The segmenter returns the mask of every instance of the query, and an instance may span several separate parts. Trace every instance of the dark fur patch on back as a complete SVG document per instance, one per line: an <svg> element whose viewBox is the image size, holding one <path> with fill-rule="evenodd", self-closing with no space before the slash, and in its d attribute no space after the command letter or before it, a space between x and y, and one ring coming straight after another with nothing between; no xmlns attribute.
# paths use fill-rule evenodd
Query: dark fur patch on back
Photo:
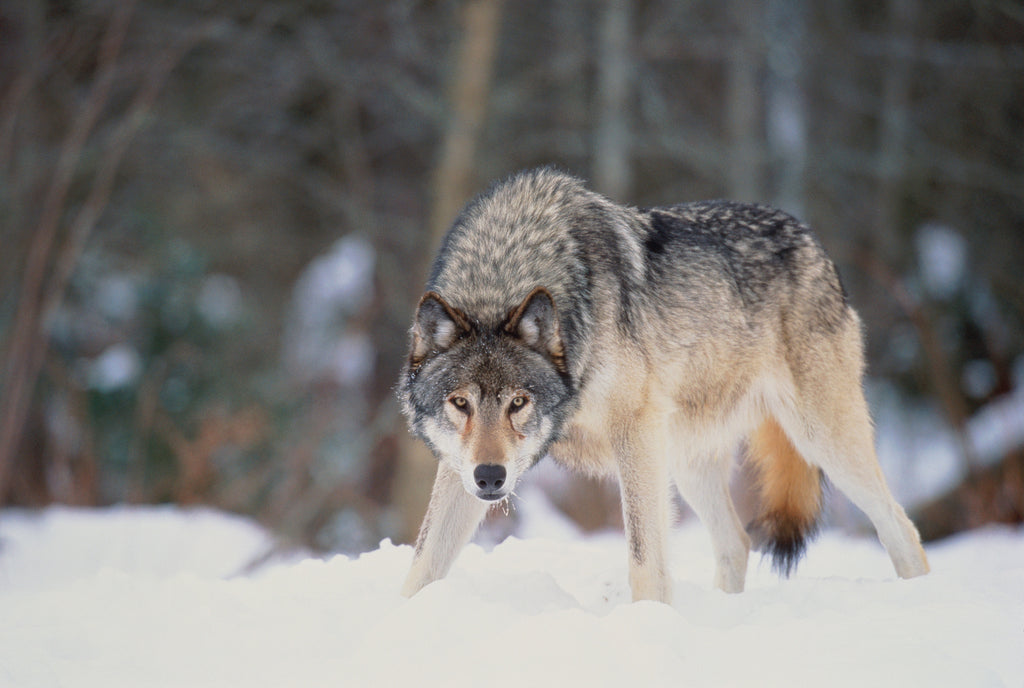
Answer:
<svg viewBox="0 0 1024 688"><path fill-rule="evenodd" d="M648 252L654 254L662 254L666 252L667 246L672 240L674 228L673 223L674 218L665 214L658 212L652 212L650 215L650 231L645 240L645 247Z"/></svg>

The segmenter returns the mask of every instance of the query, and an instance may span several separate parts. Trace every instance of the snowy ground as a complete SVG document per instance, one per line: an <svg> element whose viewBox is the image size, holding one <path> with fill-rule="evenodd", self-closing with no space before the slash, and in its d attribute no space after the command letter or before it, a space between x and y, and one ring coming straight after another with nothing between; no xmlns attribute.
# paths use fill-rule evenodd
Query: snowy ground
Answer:
<svg viewBox="0 0 1024 688"><path fill-rule="evenodd" d="M877 543L827 532L814 544L793 580L779 581L753 559L747 593L730 596L710 589L711 559L707 539L699 526L682 526L672 540L675 605L629 604L624 543L620 535L580 538L557 526L532 526L528 538L507 540L489 552L472 544L458 560L451 575L407 601L397 595L412 550L387 544L361 557L278 562L247 573L247 566L271 544L266 534L243 520L207 511L123 508L100 511L54 509L38 514L0 511L0 687L296 686L822 686L1024 686L1024 530L993 529L972 533L929 548L933 574L910 582L897 580Z"/></svg>

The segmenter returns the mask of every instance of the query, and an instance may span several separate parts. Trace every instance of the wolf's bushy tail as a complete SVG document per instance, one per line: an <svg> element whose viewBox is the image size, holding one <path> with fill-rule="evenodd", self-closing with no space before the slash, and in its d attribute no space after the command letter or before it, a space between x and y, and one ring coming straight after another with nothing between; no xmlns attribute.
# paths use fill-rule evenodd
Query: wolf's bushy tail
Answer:
<svg viewBox="0 0 1024 688"><path fill-rule="evenodd" d="M823 503L823 474L821 470L808 464L795 448L777 421L770 416L750 435L748 443L748 458L755 469L758 480L759 502L758 514L747 527L755 548L772 557L772 568L781 575L789 577L804 552L808 540L816 534Z"/></svg>

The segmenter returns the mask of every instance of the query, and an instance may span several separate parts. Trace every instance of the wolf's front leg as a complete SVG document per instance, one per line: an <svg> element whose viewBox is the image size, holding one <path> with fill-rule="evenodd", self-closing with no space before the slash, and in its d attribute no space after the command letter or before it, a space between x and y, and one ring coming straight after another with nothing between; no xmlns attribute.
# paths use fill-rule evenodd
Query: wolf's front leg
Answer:
<svg viewBox="0 0 1024 688"><path fill-rule="evenodd" d="M616 442L625 528L629 550L629 577L633 601L650 600L671 603L672 590L666 559L669 506L668 474L663 445L650 439L660 434L644 427L645 432L636 432Z"/></svg>
<svg viewBox="0 0 1024 688"><path fill-rule="evenodd" d="M413 562L401 591L402 596L410 597L429 583L444 577L448 572L455 558L472 536L486 513L488 505L467 493L457 473L443 462L439 465L428 508L416 542Z"/></svg>

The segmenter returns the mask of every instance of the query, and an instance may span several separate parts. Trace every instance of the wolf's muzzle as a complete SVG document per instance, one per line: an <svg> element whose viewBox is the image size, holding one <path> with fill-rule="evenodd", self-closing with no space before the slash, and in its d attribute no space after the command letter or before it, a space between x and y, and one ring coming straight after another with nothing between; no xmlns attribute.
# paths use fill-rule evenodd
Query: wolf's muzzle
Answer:
<svg viewBox="0 0 1024 688"><path fill-rule="evenodd" d="M506 482L507 473L505 467L497 464L483 464L476 467L474 471L474 481L478 489L477 498L492 501L500 499L506 496L506 492L502 489Z"/></svg>

